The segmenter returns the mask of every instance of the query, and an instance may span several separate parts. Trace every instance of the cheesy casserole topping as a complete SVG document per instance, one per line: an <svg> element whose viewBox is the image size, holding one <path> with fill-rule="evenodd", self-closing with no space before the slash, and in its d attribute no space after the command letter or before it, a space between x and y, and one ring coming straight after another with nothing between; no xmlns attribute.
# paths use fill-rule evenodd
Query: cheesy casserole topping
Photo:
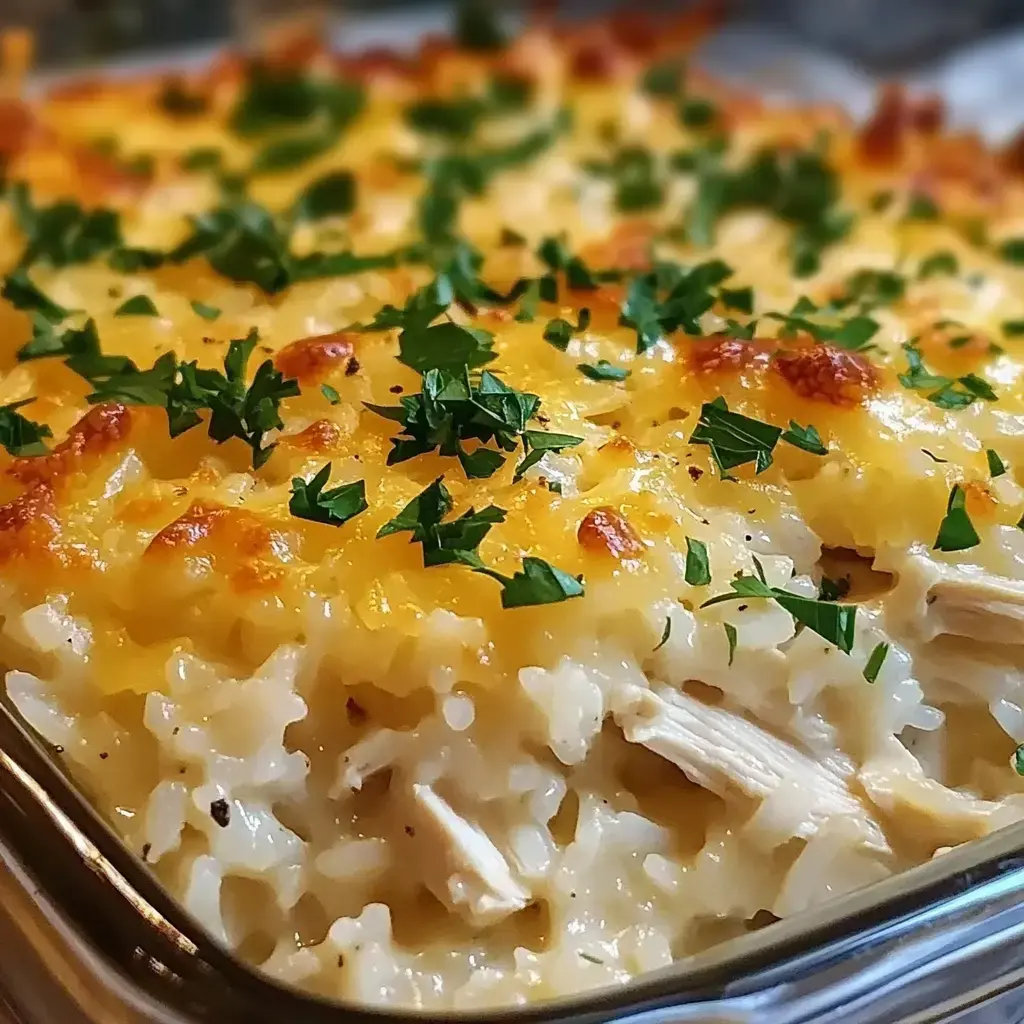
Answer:
<svg viewBox="0 0 1024 1024"><path fill-rule="evenodd" d="M417 53L337 56L304 39L252 56L227 55L197 74L79 80L36 101L0 101L3 366L0 387L0 643L8 697L137 853L214 936L276 978L325 995L422 1007L505 1005L614 984L896 872L1024 816L1024 348L1024 145L997 152L943 129L941 104L888 88L863 126L831 108L774 109L687 69L683 56L702 30L701 15L654 24L633 15L567 29L536 23L512 40L478 8L464 9L453 40L426 40Z"/></svg>

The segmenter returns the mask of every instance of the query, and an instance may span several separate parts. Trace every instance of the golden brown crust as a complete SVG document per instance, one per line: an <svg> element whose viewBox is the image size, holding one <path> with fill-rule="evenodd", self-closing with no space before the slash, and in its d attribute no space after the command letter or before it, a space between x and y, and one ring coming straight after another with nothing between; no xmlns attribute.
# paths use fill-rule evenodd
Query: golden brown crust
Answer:
<svg viewBox="0 0 1024 1024"><path fill-rule="evenodd" d="M638 558L644 551L644 545L638 534L623 515L611 507L600 507L590 511L581 522L577 532L578 541L581 547L590 552L607 554L618 560Z"/></svg>
<svg viewBox="0 0 1024 1024"><path fill-rule="evenodd" d="M825 342L808 344L779 351L772 362L772 369L801 398L844 407L852 407L863 402L880 384L878 372L865 356L831 343Z"/></svg>
<svg viewBox="0 0 1024 1024"><path fill-rule="evenodd" d="M22 483L31 484L46 482L59 483L75 473L86 469L89 459L106 454L118 447L127 439L132 423L132 412L121 403L105 403L90 409L72 428L65 439L45 456L17 458L6 471Z"/></svg>
<svg viewBox="0 0 1024 1024"><path fill-rule="evenodd" d="M301 383L318 383L334 370L347 365L354 355L359 336L352 333L340 331L335 333L298 339L281 349L275 357L275 367L287 377L295 378Z"/></svg>

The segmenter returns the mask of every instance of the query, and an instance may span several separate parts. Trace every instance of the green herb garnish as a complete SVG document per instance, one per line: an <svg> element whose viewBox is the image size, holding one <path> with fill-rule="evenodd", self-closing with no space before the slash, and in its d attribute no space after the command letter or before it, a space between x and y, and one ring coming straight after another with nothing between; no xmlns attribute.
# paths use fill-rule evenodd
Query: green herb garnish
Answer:
<svg viewBox="0 0 1024 1024"><path fill-rule="evenodd" d="M210 321L216 320L221 315L222 311L220 308L204 303L198 300L193 300L189 303L194 312L203 319Z"/></svg>
<svg viewBox="0 0 1024 1024"><path fill-rule="evenodd" d="M142 294L128 298L114 312L114 316L120 317L131 316L159 316L158 310L150 297Z"/></svg>
<svg viewBox="0 0 1024 1024"><path fill-rule="evenodd" d="M1 295L17 309L37 313L49 321L57 323L69 316L71 311L61 306L42 292L30 279L24 268L17 268L5 277Z"/></svg>
<svg viewBox="0 0 1024 1024"><path fill-rule="evenodd" d="M621 382L631 375L631 370L616 366L605 360L600 360L595 364L577 364L577 369L585 376L593 381L604 382Z"/></svg>
<svg viewBox="0 0 1024 1024"><path fill-rule="evenodd" d="M986 455L990 475L993 479L1005 474L1007 470L1003 461L996 451L992 449L986 449Z"/></svg>
<svg viewBox="0 0 1024 1024"><path fill-rule="evenodd" d="M52 432L47 425L31 421L16 411L34 400L30 398L0 407L0 443L10 455L17 457L45 455L48 450L42 439L52 437Z"/></svg>
<svg viewBox="0 0 1024 1024"><path fill-rule="evenodd" d="M840 604L802 597L776 587L769 587L760 576L742 575L731 581L732 593L719 595L705 602L702 607L729 601L757 598L772 599L792 615L795 620L836 646L845 653L850 654L854 643L856 606Z"/></svg>
<svg viewBox="0 0 1024 1024"><path fill-rule="evenodd" d="M955 484L951 490L948 501L946 513L941 523L933 548L945 552L953 552L969 549L980 543L980 538L971 521L966 508L966 492L961 484Z"/></svg>
<svg viewBox="0 0 1024 1024"><path fill-rule="evenodd" d="M903 387L910 390L925 391L927 400L944 409L961 409L978 400L997 401L997 396L988 382L972 373L953 379L929 372L924 366L920 351L913 340L902 345L908 361L908 371L897 376Z"/></svg>
<svg viewBox="0 0 1024 1024"><path fill-rule="evenodd" d="M702 405L699 421L689 440L691 444L703 444L709 447L713 459L724 477L729 478L729 470L748 463L754 463L756 473L761 473L772 464L774 449L780 439L813 454L823 455L828 453L813 425L804 428L792 420L788 430L730 411L723 397Z"/></svg>
<svg viewBox="0 0 1024 1024"><path fill-rule="evenodd" d="M686 583L692 586L703 586L711 583L711 576L707 549L705 543L686 536L686 544L687 550L684 579Z"/></svg>
<svg viewBox="0 0 1024 1024"><path fill-rule="evenodd" d="M956 275L959 271L959 262L955 254L947 250L934 253L923 260L920 264L918 270L918 278L923 279L939 275Z"/></svg>
<svg viewBox="0 0 1024 1024"><path fill-rule="evenodd" d="M344 170L331 172L315 180L305 187L293 206L293 215L296 220L316 221L332 216L348 215L356 206L356 185L354 177L350 172Z"/></svg>
<svg viewBox="0 0 1024 1024"><path fill-rule="evenodd" d="M890 649L890 644L883 642L879 642L872 651L864 667L863 674L868 683L874 684Z"/></svg>
<svg viewBox="0 0 1024 1024"><path fill-rule="evenodd" d="M294 517L335 526L340 526L368 508L365 495L365 482L361 480L327 490L323 490L330 477L332 465L329 461L307 482L300 477L293 478L289 510Z"/></svg>

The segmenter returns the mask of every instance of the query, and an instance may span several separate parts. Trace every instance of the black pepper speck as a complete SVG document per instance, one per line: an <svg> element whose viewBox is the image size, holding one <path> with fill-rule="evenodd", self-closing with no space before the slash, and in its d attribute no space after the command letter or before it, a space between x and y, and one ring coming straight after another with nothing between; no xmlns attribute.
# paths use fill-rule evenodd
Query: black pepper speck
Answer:
<svg viewBox="0 0 1024 1024"><path fill-rule="evenodd" d="M230 805L225 799L219 799L212 802L210 806L210 815L217 825L223 828L228 826L230 819Z"/></svg>

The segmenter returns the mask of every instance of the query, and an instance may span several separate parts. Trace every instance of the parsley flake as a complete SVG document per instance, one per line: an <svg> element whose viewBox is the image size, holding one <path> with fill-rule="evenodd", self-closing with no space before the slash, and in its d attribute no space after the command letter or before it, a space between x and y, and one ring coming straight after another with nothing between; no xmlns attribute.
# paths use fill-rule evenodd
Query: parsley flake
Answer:
<svg viewBox="0 0 1024 1024"><path fill-rule="evenodd" d="M908 371L897 376L903 387L910 390L927 391L926 399L941 408L949 410L964 408L977 400L996 401L997 395L987 381L972 373L953 379L929 372L924 366L920 351L913 340L902 345L908 361Z"/></svg>
<svg viewBox="0 0 1024 1024"><path fill-rule="evenodd" d="M453 521L443 522L454 506L451 496L443 482L443 477L439 477L406 505L399 513L380 528L376 536L380 538L403 532L412 533L410 543L422 544L423 563L425 567L444 564L459 563L478 569L483 565L476 550L493 525L506 521L506 511L493 505L478 511L472 508Z"/></svg>
<svg viewBox="0 0 1024 1024"><path fill-rule="evenodd" d="M120 317L131 316L159 316L157 308L149 296L140 294L129 298L114 311L114 316Z"/></svg>
<svg viewBox="0 0 1024 1024"><path fill-rule="evenodd" d="M733 664L738 640L738 633L736 627L732 624L727 622L723 622L723 627L727 640L729 657L727 663L730 668Z"/></svg>
<svg viewBox="0 0 1024 1024"><path fill-rule="evenodd" d="M802 427L794 420L790 420L789 428L781 434L781 439L792 445L815 455L826 456L828 452L816 428L810 424L806 427Z"/></svg>
<svg viewBox="0 0 1024 1024"><path fill-rule="evenodd" d="M986 449L986 454L990 477L994 479L1006 473L1007 469L1005 464L997 452L992 449Z"/></svg>
<svg viewBox="0 0 1024 1024"><path fill-rule="evenodd" d="M863 671L863 675L867 682L872 684L876 682L877 678L890 649L890 644L885 642L880 642L873 649L866 663Z"/></svg>
<svg viewBox="0 0 1024 1024"><path fill-rule="evenodd" d="M1 295L16 308L20 310L38 313L47 320L56 323L69 316L71 311L58 304L39 289L29 278L24 268L17 268L5 277Z"/></svg>
<svg viewBox="0 0 1024 1024"><path fill-rule="evenodd" d="M501 601L504 609L557 603L584 595L584 585L576 578L542 559L527 555L522 559L523 569L508 577L486 568L476 569L502 583Z"/></svg>
<svg viewBox="0 0 1024 1024"><path fill-rule="evenodd" d="M323 490L330 477L332 465L329 461L307 482L301 477L293 478L289 508L290 514L298 518L334 526L340 526L368 508L365 495L365 482L361 480L327 490Z"/></svg>
<svg viewBox="0 0 1024 1024"><path fill-rule="evenodd" d="M221 315L222 311L220 308L204 303L198 300L193 300L189 303L194 312L203 319L210 321L216 320Z"/></svg>
<svg viewBox="0 0 1024 1024"><path fill-rule="evenodd" d="M692 586L705 586L711 582L711 576L707 549L705 543L686 536L686 545L687 549L684 578L686 583Z"/></svg>
<svg viewBox="0 0 1024 1024"><path fill-rule="evenodd" d="M933 548L940 551L951 552L969 549L980 543L980 539L966 509L966 492L962 485L956 483L951 490L948 501L946 513L941 523Z"/></svg>
<svg viewBox="0 0 1024 1024"><path fill-rule="evenodd" d="M342 170L328 173L307 185L294 204L292 213L295 219L301 221L317 221L328 217L346 215L354 209L356 204L356 189L355 178L350 172Z"/></svg>
<svg viewBox="0 0 1024 1024"><path fill-rule="evenodd" d="M0 407L0 443L10 455L17 457L44 455L48 450L42 439L51 437L52 433L49 426L27 419L16 410L36 400L30 398Z"/></svg>
<svg viewBox="0 0 1024 1024"><path fill-rule="evenodd" d="M956 275L959 271L959 262L955 254L947 250L943 250L932 254L921 262L918 269L918 278L923 279L940 275Z"/></svg>
<svg viewBox="0 0 1024 1024"><path fill-rule="evenodd" d="M850 654L854 643L856 606L841 604L803 597L766 584L760 574L755 576L742 575L731 581L732 593L719 595L703 603L702 608L728 601L756 598L772 599L792 615L795 620L836 646L845 653Z"/></svg>
<svg viewBox="0 0 1024 1024"><path fill-rule="evenodd" d="M577 369L585 376L591 380L599 382L622 382L632 373L630 369L618 367L603 359L594 364L577 364Z"/></svg>
<svg viewBox="0 0 1024 1024"><path fill-rule="evenodd" d="M321 392L331 405L336 405L340 404L342 400L338 391L331 385L325 383L320 385Z"/></svg>

